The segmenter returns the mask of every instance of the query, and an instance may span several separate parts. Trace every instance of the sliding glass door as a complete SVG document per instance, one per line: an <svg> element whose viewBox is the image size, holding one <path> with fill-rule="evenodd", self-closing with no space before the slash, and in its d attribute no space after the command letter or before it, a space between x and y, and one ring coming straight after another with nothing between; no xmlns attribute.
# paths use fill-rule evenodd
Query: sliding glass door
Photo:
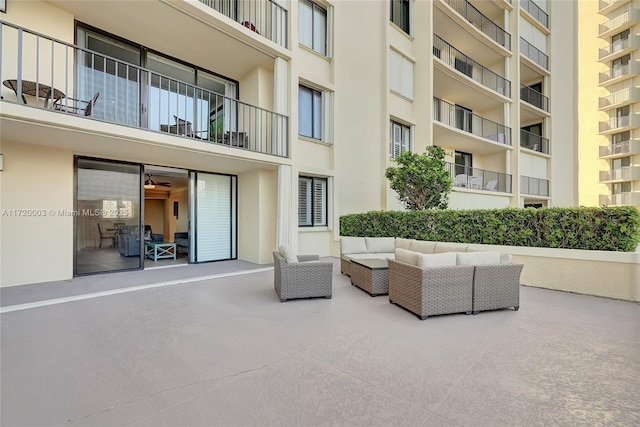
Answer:
<svg viewBox="0 0 640 427"><path fill-rule="evenodd" d="M192 262L202 262L233 259L237 258L237 177L199 172L192 172L190 179L190 188L193 217L190 232L195 238L194 242Z"/></svg>
<svg viewBox="0 0 640 427"><path fill-rule="evenodd" d="M140 214L141 210L141 165L129 164L94 159L76 158L75 228L75 250L74 275L90 274L141 268Z"/></svg>

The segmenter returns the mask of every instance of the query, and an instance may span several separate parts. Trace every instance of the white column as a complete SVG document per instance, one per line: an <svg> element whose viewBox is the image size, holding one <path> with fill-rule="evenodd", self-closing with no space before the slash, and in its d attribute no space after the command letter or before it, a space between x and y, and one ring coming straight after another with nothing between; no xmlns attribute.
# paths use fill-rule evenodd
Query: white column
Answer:
<svg viewBox="0 0 640 427"><path fill-rule="evenodd" d="M277 205L277 222L276 226L277 238L277 247L283 245L292 246L291 230L292 224L292 205L291 201L292 191L292 167L289 165L280 165L278 169L278 182Z"/></svg>
<svg viewBox="0 0 640 427"><path fill-rule="evenodd" d="M274 102L273 111L284 116L288 116L288 62L279 57L274 60ZM279 155L286 155L287 136L289 132L286 119L279 116L274 121L273 131L274 145L274 154Z"/></svg>

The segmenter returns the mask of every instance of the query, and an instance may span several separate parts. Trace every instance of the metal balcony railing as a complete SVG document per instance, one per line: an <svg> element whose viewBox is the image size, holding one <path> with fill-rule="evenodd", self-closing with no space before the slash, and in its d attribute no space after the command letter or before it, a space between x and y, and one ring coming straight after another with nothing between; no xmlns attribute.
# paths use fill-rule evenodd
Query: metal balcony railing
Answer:
<svg viewBox="0 0 640 427"><path fill-rule="evenodd" d="M608 15L610 19L603 24L599 24L599 36L601 37L607 33L616 31L625 27L629 27L640 20L640 9L632 7L632 3L627 3L627 4L615 10Z"/></svg>
<svg viewBox="0 0 640 427"><path fill-rule="evenodd" d="M520 190L522 194L532 195L539 196L549 196L549 180L545 179L533 178L535 177L520 176Z"/></svg>
<svg viewBox="0 0 640 427"><path fill-rule="evenodd" d="M606 195L599 195L599 204L607 206L627 206L640 204L640 194L632 192L623 192L618 194Z"/></svg>
<svg viewBox="0 0 640 427"><path fill-rule="evenodd" d="M434 39L433 54L451 67L463 74L469 77L486 87L508 97L511 97L511 82L498 74L488 69L464 54L438 36L434 34Z"/></svg>
<svg viewBox="0 0 640 427"><path fill-rule="evenodd" d="M240 1L224 0L199 0L200 2L246 27L258 34L274 42L283 47L288 48L288 10L273 0L244 0Z"/></svg>
<svg viewBox="0 0 640 427"><path fill-rule="evenodd" d="M613 144L605 145L599 147L599 156L604 157L616 155L635 155L640 154L640 140L633 139Z"/></svg>
<svg viewBox="0 0 640 427"><path fill-rule="evenodd" d="M511 193L512 189L512 176L508 174L480 169L462 165L447 162L446 166L453 182L453 187L459 187L479 190L494 191L506 193Z"/></svg>
<svg viewBox="0 0 640 427"><path fill-rule="evenodd" d="M524 148L530 149L545 154L549 154L549 139L522 129L520 131L520 146Z"/></svg>
<svg viewBox="0 0 640 427"><path fill-rule="evenodd" d="M2 59L0 63L0 80L15 89L15 100L5 96L3 102L28 103L34 107L152 131L173 134L200 141L210 142L283 157L289 157L288 134L288 117L240 101L114 58L0 21L0 42L2 46Z"/></svg>
<svg viewBox="0 0 640 427"><path fill-rule="evenodd" d="M599 108L605 108L617 105L624 103L630 103L633 99L637 98L640 91L635 87L628 87L612 93L604 97L599 97ZM629 82L633 82L630 79Z"/></svg>
<svg viewBox="0 0 640 427"><path fill-rule="evenodd" d="M524 10L525 10L546 28L549 28L549 18L547 13L541 8L531 0L522 0L521 4Z"/></svg>
<svg viewBox="0 0 640 427"><path fill-rule="evenodd" d="M521 37L520 40L520 45L521 53L531 60L545 69L549 71L549 63L548 56L527 41Z"/></svg>
<svg viewBox="0 0 640 427"><path fill-rule="evenodd" d="M545 111L545 112L549 112L549 99L541 93L534 89L530 87L521 84L521 88L520 95L522 100L536 107Z"/></svg>
<svg viewBox="0 0 640 427"><path fill-rule="evenodd" d="M628 38L626 39L620 39L613 42L608 46L599 50L599 60L607 56L625 49L630 46L630 39Z"/></svg>
<svg viewBox="0 0 640 427"><path fill-rule="evenodd" d="M621 77L626 76L630 77L639 73L640 69L640 65L635 62L630 62L623 65L617 65L609 69L607 72L599 74L599 83L602 84L611 80Z"/></svg>
<svg viewBox="0 0 640 427"><path fill-rule="evenodd" d="M466 0L443 0L475 27L490 38L495 41L500 45L505 47L507 50L511 50L511 35L483 14L470 3Z"/></svg>
<svg viewBox="0 0 640 427"><path fill-rule="evenodd" d="M622 166L621 168L608 170L603 170L599 172L599 177L601 182L612 181L622 181L622 180L626 181L631 180L632 170L632 166Z"/></svg>
<svg viewBox="0 0 640 427"><path fill-rule="evenodd" d="M613 117L606 121L599 122L599 132L603 132L615 129L626 127L630 125L630 116L623 116L619 117Z"/></svg>
<svg viewBox="0 0 640 427"><path fill-rule="evenodd" d="M468 110L434 97L434 119L438 121L461 130L492 141L507 145L512 145L511 132L510 128L475 114Z"/></svg>

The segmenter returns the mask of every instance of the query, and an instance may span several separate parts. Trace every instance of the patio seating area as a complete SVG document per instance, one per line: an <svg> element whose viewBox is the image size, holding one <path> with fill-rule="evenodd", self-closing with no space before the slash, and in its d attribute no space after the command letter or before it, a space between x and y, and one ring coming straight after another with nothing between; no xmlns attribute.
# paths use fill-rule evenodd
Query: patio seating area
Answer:
<svg viewBox="0 0 640 427"><path fill-rule="evenodd" d="M274 269L249 268L244 261L219 263L92 277L101 288L88 288L82 280L2 289L0 369L1 381L0 425L182 425L266 426L369 425L476 426L533 425L638 425L640 418L640 307L637 303L521 286L519 310L485 311L482 315L448 314L417 321L415 315L392 304L386 296L370 297L341 273L339 258L320 258L332 262L332 299L319 298L295 300L282 304L274 288ZM67 295L71 286L90 292L113 289L94 298L80 295L45 306L47 301ZM41 300L42 306L16 311L7 310L10 304L21 304ZM151 276L174 282L156 286L142 277ZM195 267L205 277L201 280L185 277ZM147 284L127 291L125 285ZM225 274L214 275L217 267Z"/></svg>

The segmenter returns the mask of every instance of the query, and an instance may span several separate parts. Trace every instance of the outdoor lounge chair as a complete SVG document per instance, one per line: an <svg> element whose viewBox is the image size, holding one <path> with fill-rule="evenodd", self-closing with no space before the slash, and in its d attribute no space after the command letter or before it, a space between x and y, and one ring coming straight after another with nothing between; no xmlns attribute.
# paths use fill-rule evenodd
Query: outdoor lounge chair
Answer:
<svg viewBox="0 0 640 427"><path fill-rule="evenodd" d="M333 262L329 261L320 263L318 255L297 255L298 262L287 262L279 252L273 251L274 267L274 287L282 303L290 299L320 297L324 297L328 299L332 298L332 288Z"/></svg>

